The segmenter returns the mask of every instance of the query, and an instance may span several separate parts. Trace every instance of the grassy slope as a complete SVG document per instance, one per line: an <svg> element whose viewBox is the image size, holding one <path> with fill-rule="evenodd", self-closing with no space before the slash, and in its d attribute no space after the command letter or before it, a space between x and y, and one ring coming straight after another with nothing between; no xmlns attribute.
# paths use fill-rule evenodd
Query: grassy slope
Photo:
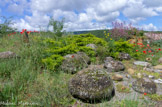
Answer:
<svg viewBox="0 0 162 107"><path fill-rule="evenodd" d="M67 83L72 76L72 75L64 73L60 71L56 73L57 72L52 72L41 68L41 64L39 63L39 59L40 61L43 54L42 53L44 47L38 43L34 39L36 35L31 35L30 38L30 46L23 43L21 39L20 40L20 35L13 35L15 36L1 38L0 41L0 52L7 51L12 51L18 54L20 57L19 59L1 60L0 61L0 101L7 101L11 102L20 106L22 106L22 104L26 102L30 102L30 106L32 104L36 106L37 106L37 104L48 107L49 106L59 106L59 107L63 106L63 107L71 105L77 104L76 99L73 99L71 95L69 94L68 90ZM121 102L107 102L100 104L92 105L80 103L78 107L85 106L98 106L102 107L109 106L113 107L114 106L121 105L121 107L126 107L123 105L128 105L127 107L131 106L132 107L137 107L137 103L139 103L138 101L134 101L124 100Z"/></svg>

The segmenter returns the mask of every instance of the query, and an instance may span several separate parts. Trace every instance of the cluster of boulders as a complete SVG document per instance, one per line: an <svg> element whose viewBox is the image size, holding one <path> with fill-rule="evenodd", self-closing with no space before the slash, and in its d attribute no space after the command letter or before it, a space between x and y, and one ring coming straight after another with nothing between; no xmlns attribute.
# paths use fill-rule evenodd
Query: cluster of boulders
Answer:
<svg viewBox="0 0 162 107"><path fill-rule="evenodd" d="M69 91L73 97L81 100L85 102L91 103L100 102L104 99L109 100L115 95L115 83L112 81L123 81L124 77L129 78L136 73L134 69L132 68L126 69L125 65L121 62L123 60L130 60L131 58L129 54L125 53L120 53L119 56L120 61L119 61L115 60L111 57L106 57L104 61L104 64L100 65L89 65L91 64L90 59L84 52L78 52L75 54L69 54L65 56L63 62L61 66L61 69L66 72L73 74L76 74L69 80L68 85L68 87ZM162 80L160 78L155 80L154 76L140 73L137 74L138 79L134 81L130 81L132 85L132 89L137 92L142 93L147 93L152 94L156 93L157 89L157 84L161 84ZM162 73L162 65L152 66L149 62L139 61L134 61L133 63L135 67L139 66L143 67L143 70L151 72ZM5 58L13 58L18 56L14 53L9 51L7 52L1 52L0 55L0 59ZM97 49L96 45L92 44L88 44L87 47L90 47L95 50ZM126 70L127 74L123 76L123 75L119 74L119 72L122 72ZM162 63L162 56L159 60L159 63Z"/></svg>
<svg viewBox="0 0 162 107"><path fill-rule="evenodd" d="M90 65L90 59L86 54L82 52L78 52L77 54L71 54L66 56L62 66L62 70L67 71L71 73L77 73L68 81L69 91L73 97L81 100L84 102L88 102L90 103L103 101L101 100L105 99L110 100L115 94L115 83L111 81L121 81L125 80L122 78L126 77L129 78L133 75L135 74L135 70L130 68L126 71L129 73L125 76L124 76L118 73L124 71L126 68L122 62L121 61L124 60L129 60L132 58L126 53L120 53L119 56L120 61L114 60L112 57L106 57L104 61L104 64L100 65ZM155 83L160 83L162 82L157 82L157 80L153 80L155 76L150 75L146 76L143 79L143 74L139 73L137 75L138 79L133 80L135 81L130 81L132 85L132 89L137 92L142 93L155 94L157 90L157 84ZM144 70L149 71L150 69L154 69L150 72L157 72L161 73L160 70L162 71L162 68L160 68L160 65L154 67L148 62L139 61L135 61L134 63L133 61L134 66L139 66L143 67ZM73 59L76 57L77 61L79 58L79 63L73 63ZM90 44L86 46L88 46L94 49L96 49L95 45ZM159 62L160 64L162 62L162 58L161 59L160 57ZM79 64L82 67L78 69ZM80 53L82 53L81 55L77 55ZM82 58L78 57L82 56ZM113 75L109 74L113 73ZM75 55L74 56L74 57L71 56Z"/></svg>

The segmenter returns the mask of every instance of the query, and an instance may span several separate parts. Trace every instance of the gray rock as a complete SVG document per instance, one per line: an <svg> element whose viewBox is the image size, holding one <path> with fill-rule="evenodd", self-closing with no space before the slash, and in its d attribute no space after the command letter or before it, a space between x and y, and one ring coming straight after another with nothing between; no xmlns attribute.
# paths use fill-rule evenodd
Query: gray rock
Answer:
<svg viewBox="0 0 162 107"><path fill-rule="evenodd" d="M115 95L114 85L112 80L108 74L105 70L93 65L91 65L91 67L86 68L74 75L74 77L70 79L68 86L69 91L73 97L82 100L84 102L92 103L99 102L104 99L109 100Z"/></svg>
<svg viewBox="0 0 162 107"><path fill-rule="evenodd" d="M154 72L154 70L155 69L151 68L144 67L143 70L151 72Z"/></svg>
<svg viewBox="0 0 162 107"><path fill-rule="evenodd" d="M94 44L87 44L86 46L91 48L95 50L97 49L97 46Z"/></svg>
<svg viewBox="0 0 162 107"><path fill-rule="evenodd" d="M106 68L108 72L109 72L116 71L114 72L122 71L126 68L125 67L121 61L116 61L112 59L114 58L108 57L107 56L104 62L106 62L104 64L104 68Z"/></svg>
<svg viewBox="0 0 162 107"><path fill-rule="evenodd" d="M153 81L148 78L141 78L137 80L132 83L132 88L136 91L140 93L146 93L151 94L155 94L157 90L157 86L156 85Z"/></svg>
<svg viewBox="0 0 162 107"><path fill-rule="evenodd" d="M152 79L156 78L155 77L151 75L147 76Z"/></svg>
<svg viewBox="0 0 162 107"><path fill-rule="evenodd" d="M16 53L9 51L5 51L7 52L0 52L0 59L15 58L19 56L16 55Z"/></svg>
<svg viewBox="0 0 162 107"><path fill-rule="evenodd" d="M137 66L141 66L150 68L151 66L151 64L147 62L141 61L135 61L133 64Z"/></svg>
<svg viewBox="0 0 162 107"><path fill-rule="evenodd" d="M153 80L155 81L153 82L157 83L162 84L162 79Z"/></svg>
<svg viewBox="0 0 162 107"><path fill-rule="evenodd" d="M160 59L159 57L159 61L158 59L159 63L162 63L162 57Z"/></svg>
<svg viewBox="0 0 162 107"><path fill-rule="evenodd" d="M127 53L119 53L119 60L130 60L131 58L129 54Z"/></svg>
<svg viewBox="0 0 162 107"><path fill-rule="evenodd" d="M81 52L77 52L77 54L69 54L63 57L65 58L62 63L61 68L64 72L73 73L71 74L75 73L80 70L89 66L87 65L90 64L90 59L85 53Z"/></svg>

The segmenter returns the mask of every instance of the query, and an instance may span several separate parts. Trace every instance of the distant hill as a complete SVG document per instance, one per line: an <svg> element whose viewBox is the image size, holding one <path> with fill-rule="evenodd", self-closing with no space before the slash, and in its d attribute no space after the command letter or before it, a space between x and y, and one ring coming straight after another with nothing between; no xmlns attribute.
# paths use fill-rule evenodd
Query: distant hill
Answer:
<svg viewBox="0 0 162 107"><path fill-rule="evenodd" d="M107 34L108 32L110 31L106 29L104 30L97 30L83 31L77 31L71 32L76 35L81 34L85 34L90 33L98 37L102 38L106 35L104 35L104 31L106 31Z"/></svg>

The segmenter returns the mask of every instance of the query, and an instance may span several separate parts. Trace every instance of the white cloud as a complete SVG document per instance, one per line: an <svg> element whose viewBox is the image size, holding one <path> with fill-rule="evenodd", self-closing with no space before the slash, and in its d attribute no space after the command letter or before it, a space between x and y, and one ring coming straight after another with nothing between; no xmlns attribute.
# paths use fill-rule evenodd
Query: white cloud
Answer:
<svg viewBox="0 0 162 107"><path fill-rule="evenodd" d="M16 28L20 31L23 29L32 30L36 29L33 27L23 19L20 19L20 21L16 21L18 22L12 25L11 26L11 27ZM38 30L37 28L36 30Z"/></svg>
<svg viewBox="0 0 162 107"><path fill-rule="evenodd" d="M147 25L143 25L140 27L144 30L149 31L157 31L158 30L156 26L155 26L151 23Z"/></svg>
<svg viewBox="0 0 162 107"><path fill-rule="evenodd" d="M144 17L142 18L149 17L159 15L151 8L146 8L142 5L140 5L134 4L134 6L130 6L126 8L125 8L123 12L126 17L133 18Z"/></svg>
<svg viewBox="0 0 162 107"><path fill-rule="evenodd" d="M39 13L36 11L34 11L32 16L25 16L26 21L29 23L30 23L30 25L34 27L45 26L48 24L50 17L45 14L41 13Z"/></svg>
<svg viewBox="0 0 162 107"><path fill-rule="evenodd" d="M160 15L160 12L162 12L162 0L148 1L150 0L29 0L0 0L0 6L8 4L8 10L13 13L21 13L24 18L19 20L15 26L21 25L21 29L25 27L29 28L29 29L33 28L34 29L39 29L39 26L42 26L44 29L47 25L51 16L55 19L53 20L60 20L63 16L65 19L65 23L66 27L65 29L69 30L73 30L94 29L100 29L104 27L107 27L111 22L116 20L120 18L120 13L123 12L123 15L129 19L127 20L136 25L141 21L146 19L149 17L156 16ZM148 29L152 29L156 30L157 28L152 23L148 25L143 25L144 28ZM30 12L32 14L23 16L24 11Z"/></svg>
<svg viewBox="0 0 162 107"><path fill-rule="evenodd" d="M22 14L24 10L22 7L23 6L18 5L15 3L8 6L8 11L19 14Z"/></svg>
<svg viewBox="0 0 162 107"><path fill-rule="evenodd" d="M162 6L160 7L155 8L156 11L158 12L162 12Z"/></svg>
<svg viewBox="0 0 162 107"><path fill-rule="evenodd" d="M98 15L103 15L107 14L111 12L119 11L121 9L125 6L126 6L127 0L101 0L103 1L99 2L100 3L96 5L97 7L98 8L93 7L96 9Z"/></svg>
<svg viewBox="0 0 162 107"><path fill-rule="evenodd" d="M146 6L151 7L155 7L162 6L162 0L152 0L154 1L150 0L143 0L143 2Z"/></svg>

